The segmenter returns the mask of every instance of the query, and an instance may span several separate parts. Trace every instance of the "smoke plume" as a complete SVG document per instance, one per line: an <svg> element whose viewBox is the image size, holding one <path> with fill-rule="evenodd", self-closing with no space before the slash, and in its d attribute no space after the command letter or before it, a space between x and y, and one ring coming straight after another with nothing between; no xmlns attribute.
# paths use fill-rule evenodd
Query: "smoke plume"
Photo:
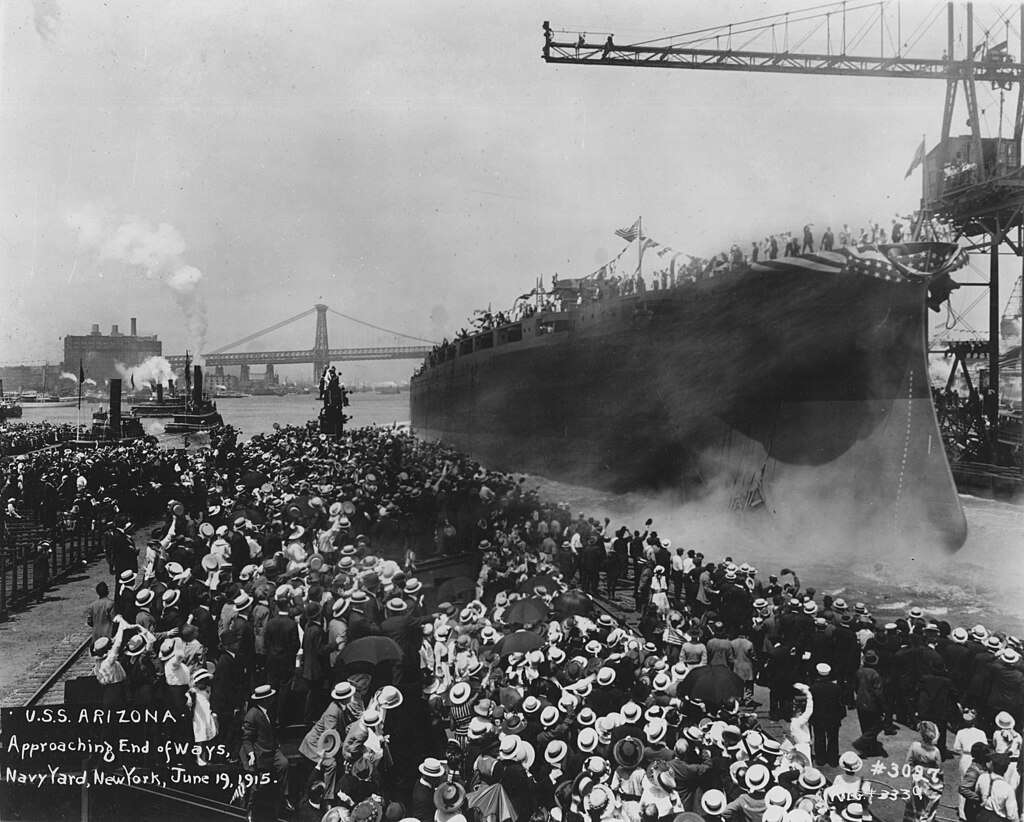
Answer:
<svg viewBox="0 0 1024 822"><path fill-rule="evenodd" d="M159 356L149 358L137 365L129 367L121 363L116 363L115 367L125 383L130 385L133 381L136 388L150 387L154 384L166 384L168 380L177 378L167 359Z"/></svg>
<svg viewBox="0 0 1024 822"><path fill-rule="evenodd" d="M78 378L75 374L66 371L62 371L59 375L61 379L67 379L77 384L78 382Z"/></svg>
<svg viewBox="0 0 1024 822"><path fill-rule="evenodd" d="M168 223L152 224L137 216L125 216L117 219L94 206L87 206L70 213L67 218L68 225L76 232L80 245L96 254L98 259L119 262L141 272L147 279L158 280L167 288L185 318L188 347L200 352L205 346L207 327L207 313L200 289L204 276L202 271L184 260L187 244L178 230Z"/></svg>
<svg viewBox="0 0 1024 822"><path fill-rule="evenodd" d="M33 23L38 35L46 42L52 42L58 30L61 16L61 10L56 0L33 0Z"/></svg>

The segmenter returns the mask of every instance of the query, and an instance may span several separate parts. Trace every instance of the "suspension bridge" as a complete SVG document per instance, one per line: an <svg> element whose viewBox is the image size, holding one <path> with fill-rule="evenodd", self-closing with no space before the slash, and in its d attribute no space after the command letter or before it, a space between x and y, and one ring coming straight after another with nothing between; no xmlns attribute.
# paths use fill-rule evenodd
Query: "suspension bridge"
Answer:
<svg viewBox="0 0 1024 822"><path fill-rule="evenodd" d="M244 384L250 381L250 366L265 364L267 384L275 381L275 366L290 364L312 364L313 381L318 380L326 366L333 362L381 360L423 359L434 345L432 341L376 325L339 312L319 302L311 308L298 314L206 353L199 353L199 357L217 378L223 375L224 367L238 367L240 371L239 381ZM313 346L308 349L265 351L232 351L257 339L308 317L314 314L316 318ZM328 312L375 333L375 344L357 347L331 348L329 344L327 316ZM167 357L172 367L179 369L185 365L185 355L172 355ZM389 337L390 345L381 345L381 335Z"/></svg>

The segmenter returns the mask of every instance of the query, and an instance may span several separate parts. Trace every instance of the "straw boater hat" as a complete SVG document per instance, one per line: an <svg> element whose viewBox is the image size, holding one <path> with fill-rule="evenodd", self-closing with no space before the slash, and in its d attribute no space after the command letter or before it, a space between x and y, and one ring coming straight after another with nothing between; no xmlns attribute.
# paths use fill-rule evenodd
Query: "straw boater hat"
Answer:
<svg viewBox="0 0 1024 822"><path fill-rule="evenodd" d="M545 761L550 765L554 766L563 761L568 753L568 747L564 741L560 740L551 740L546 747L544 755Z"/></svg>
<svg viewBox="0 0 1024 822"><path fill-rule="evenodd" d="M164 608L170 608L177 604L180 598L181 594L180 590L176 589L167 589L162 596L162 601Z"/></svg>
<svg viewBox="0 0 1024 822"><path fill-rule="evenodd" d="M253 599L249 594L243 591L233 600L233 605L237 611L243 611L253 604Z"/></svg>
<svg viewBox="0 0 1024 822"><path fill-rule="evenodd" d="M460 681L453 684L448 694L451 705L461 705L468 701L472 693L472 689L469 683L464 681Z"/></svg>
<svg viewBox="0 0 1024 822"><path fill-rule="evenodd" d="M138 590L135 596L135 603L137 607L144 608L151 604L156 593L151 589L147 588L142 589Z"/></svg>
<svg viewBox="0 0 1024 822"><path fill-rule="evenodd" d="M329 759L335 757L342 746L342 741L339 732L335 729L326 730L317 742L317 752L325 759Z"/></svg>
<svg viewBox="0 0 1024 822"><path fill-rule="evenodd" d="M1005 711L1000 711L995 718L995 723L1000 729L1007 730L1014 729L1015 721L1011 714Z"/></svg>
<svg viewBox="0 0 1024 822"><path fill-rule="evenodd" d="M338 702L347 702L355 695L356 690L353 684L346 680L336 684L331 692L331 699Z"/></svg>
<svg viewBox="0 0 1024 822"><path fill-rule="evenodd" d="M840 757L840 766L843 771L849 774L857 773L862 768L863 763L860 757L854 751L847 751Z"/></svg>
<svg viewBox="0 0 1024 822"><path fill-rule="evenodd" d="M809 792L816 792L824 788L827 783L823 774L815 768L808 767L803 769L798 778L798 783L800 787Z"/></svg>
<svg viewBox="0 0 1024 822"><path fill-rule="evenodd" d="M439 760L433 757L427 757L419 766L418 770L421 775L429 779L441 779L447 774L447 767Z"/></svg>
<svg viewBox="0 0 1024 822"><path fill-rule="evenodd" d="M720 816L726 807L727 801L725 794L721 791L716 789L712 789L704 792L701 799L701 807L705 814L712 816Z"/></svg>

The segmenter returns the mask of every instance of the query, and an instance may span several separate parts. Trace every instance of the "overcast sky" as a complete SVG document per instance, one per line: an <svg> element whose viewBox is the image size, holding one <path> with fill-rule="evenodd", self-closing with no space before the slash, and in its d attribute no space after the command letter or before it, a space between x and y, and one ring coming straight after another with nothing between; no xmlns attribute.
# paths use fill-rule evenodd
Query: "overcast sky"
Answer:
<svg viewBox="0 0 1024 822"><path fill-rule="evenodd" d="M548 65L541 60L541 22L632 42L787 10L790 4L759 2L511 2L340 2L336 0L176 0L172 3L0 0L3 18L0 129L0 363L61 358L61 336L139 318L140 333L159 333L169 354L200 343L199 312L206 311L206 351L299 312L319 301L373 323L434 339L455 330L479 306L506 307L539 276L586 274L623 247L613 233L642 214L649 236L701 256L811 222L818 228L890 220L916 207L921 177L902 178L924 132L932 148L941 124L944 83ZM905 40L936 5L904 0L900 27ZM258 344L309 347L313 327L311 320ZM921 56L940 56L946 35L936 26L912 50ZM997 7L975 2L979 26L1003 37ZM985 88L978 97L993 133L998 123L998 98ZM359 344L364 338L342 339L341 320L332 318L332 345ZM877 33L856 52L878 53ZM1006 295L1017 265L1006 257Z"/></svg>

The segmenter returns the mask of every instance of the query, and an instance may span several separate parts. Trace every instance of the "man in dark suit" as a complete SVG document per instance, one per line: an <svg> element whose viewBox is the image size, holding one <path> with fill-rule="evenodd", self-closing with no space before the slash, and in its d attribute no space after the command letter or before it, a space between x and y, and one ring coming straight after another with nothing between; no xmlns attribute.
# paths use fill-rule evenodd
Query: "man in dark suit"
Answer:
<svg viewBox="0 0 1024 822"><path fill-rule="evenodd" d="M297 655L301 646L297 622L290 614L290 595L288 586L280 586L276 593L277 615L270 618L264 630L264 652L266 656L265 669L268 683L278 691L278 717L284 717L286 704L292 691Z"/></svg>
<svg viewBox="0 0 1024 822"><path fill-rule="evenodd" d="M278 807L288 813L294 812L295 808L287 799L288 773L288 761L279 748L275 727L270 717L270 706L276 691L268 685L261 685L254 690L250 699L251 706L245 715L242 725L242 741L240 750L242 765L247 771L255 773L272 772L278 796Z"/></svg>
<svg viewBox="0 0 1024 822"><path fill-rule="evenodd" d="M238 727L237 716L242 708L244 671L237 658L237 640L221 643L221 652L218 658L211 688L210 704L211 710L218 718L220 739L225 745L230 753L234 755L236 742L238 738Z"/></svg>
<svg viewBox="0 0 1024 822"><path fill-rule="evenodd" d="M813 711L810 721L814 739L814 758L817 765L839 766L839 745L838 740L840 725L846 713L839 685L832 679L831 667L825 663L819 663L816 667L817 679L811 686L810 690L813 701Z"/></svg>

